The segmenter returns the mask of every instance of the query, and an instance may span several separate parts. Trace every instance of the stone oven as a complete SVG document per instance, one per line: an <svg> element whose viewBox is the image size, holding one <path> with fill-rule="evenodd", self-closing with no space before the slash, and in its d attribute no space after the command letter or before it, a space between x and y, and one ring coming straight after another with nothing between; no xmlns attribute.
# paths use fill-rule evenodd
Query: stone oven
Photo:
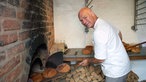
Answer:
<svg viewBox="0 0 146 82"><path fill-rule="evenodd" d="M41 65L44 65L43 60L40 56L36 54L39 49L44 50L45 48L46 52L45 54L47 58L48 54L49 56L49 51L51 47L54 43L54 32L53 13L53 0L0 0L0 82L27 82L27 81L29 74L30 68L33 62L40 62Z"/></svg>

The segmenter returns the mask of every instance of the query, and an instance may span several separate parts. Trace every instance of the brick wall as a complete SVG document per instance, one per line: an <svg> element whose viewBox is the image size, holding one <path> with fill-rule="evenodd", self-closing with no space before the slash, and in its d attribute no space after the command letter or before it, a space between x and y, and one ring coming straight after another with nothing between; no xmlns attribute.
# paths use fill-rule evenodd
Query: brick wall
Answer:
<svg viewBox="0 0 146 82"><path fill-rule="evenodd" d="M35 47L36 47L43 43L44 43L48 46L48 50L49 50L54 42L54 38L53 11L53 0L0 0L0 82L27 82L28 75L29 73L30 63L32 58L33 52L37 48L32 48L32 47L36 42ZM34 40L38 37L41 37L41 40Z"/></svg>

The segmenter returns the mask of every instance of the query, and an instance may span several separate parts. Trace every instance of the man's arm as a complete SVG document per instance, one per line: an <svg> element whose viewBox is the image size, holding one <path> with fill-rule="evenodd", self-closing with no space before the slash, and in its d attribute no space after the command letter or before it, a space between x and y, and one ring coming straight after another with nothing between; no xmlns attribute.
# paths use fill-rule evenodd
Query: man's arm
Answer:
<svg viewBox="0 0 146 82"><path fill-rule="evenodd" d="M102 63L104 60L93 58L89 58L89 63L95 63L93 64L98 63Z"/></svg>
<svg viewBox="0 0 146 82"><path fill-rule="evenodd" d="M77 65L82 66L86 66L90 64L91 63L95 63L93 64L100 63L101 63L105 60L102 60L94 58L89 58L85 59Z"/></svg>
<svg viewBox="0 0 146 82"><path fill-rule="evenodd" d="M121 40L122 42L122 34L119 30L119 33L118 33Z"/></svg>

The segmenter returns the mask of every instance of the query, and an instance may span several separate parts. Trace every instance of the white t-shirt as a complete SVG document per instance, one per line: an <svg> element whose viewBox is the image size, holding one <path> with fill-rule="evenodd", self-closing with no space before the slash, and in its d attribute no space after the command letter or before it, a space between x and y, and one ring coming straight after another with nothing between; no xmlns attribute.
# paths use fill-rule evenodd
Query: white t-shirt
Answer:
<svg viewBox="0 0 146 82"><path fill-rule="evenodd" d="M94 46L95 58L99 59L103 59L106 60L102 63L101 64L103 72L105 75L106 76L114 78L120 77L126 74L131 71L130 61L127 53L124 47L118 34L119 32L120 31L116 29L111 25L103 20L99 18L98 18L94 26L94 31L93 36Z"/></svg>

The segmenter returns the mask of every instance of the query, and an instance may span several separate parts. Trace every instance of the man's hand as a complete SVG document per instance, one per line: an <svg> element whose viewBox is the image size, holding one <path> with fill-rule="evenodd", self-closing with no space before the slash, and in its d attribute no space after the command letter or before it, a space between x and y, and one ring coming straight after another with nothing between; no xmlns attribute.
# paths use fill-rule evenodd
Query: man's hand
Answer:
<svg viewBox="0 0 146 82"><path fill-rule="evenodd" d="M85 66L89 65L89 59L85 59L77 65L81 66Z"/></svg>
<svg viewBox="0 0 146 82"><path fill-rule="evenodd" d="M90 64L91 63L95 64L104 62L104 59L100 59L92 58L87 58L89 59L84 59L83 61L78 64L78 66L86 66Z"/></svg>

